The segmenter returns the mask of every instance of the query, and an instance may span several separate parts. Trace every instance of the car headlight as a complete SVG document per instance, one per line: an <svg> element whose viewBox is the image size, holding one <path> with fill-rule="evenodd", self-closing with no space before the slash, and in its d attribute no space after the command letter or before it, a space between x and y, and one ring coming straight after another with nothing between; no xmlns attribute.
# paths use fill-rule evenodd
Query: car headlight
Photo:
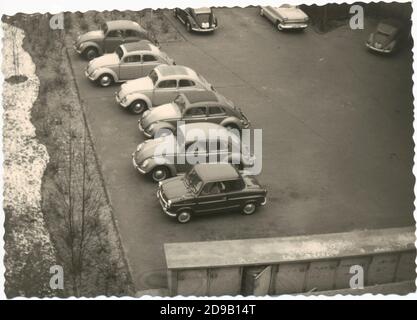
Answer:
<svg viewBox="0 0 417 320"><path fill-rule="evenodd" d="M98 71L98 69L94 70L91 74L92 77L95 77L97 75Z"/></svg>
<svg viewBox="0 0 417 320"><path fill-rule="evenodd" d="M151 111L147 110L143 113L142 118L148 117L147 116L151 113L149 112Z"/></svg>
<svg viewBox="0 0 417 320"><path fill-rule="evenodd" d="M140 166L143 168L146 168L148 165L149 164L149 160L147 159L143 161Z"/></svg>
<svg viewBox="0 0 417 320"><path fill-rule="evenodd" d="M155 126L153 123L147 127L146 130L148 131L152 131Z"/></svg>
<svg viewBox="0 0 417 320"><path fill-rule="evenodd" d="M86 47L86 44L85 43L81 43L80 45L79 43L79 49L82 50Z"/></svg>
<svg viewBox="0 0 417 320"><path fill-rule="evenodd" d="M126 104L128 99L127 96L126 96L121 99L121 103L125 104L125 102Z"/></svg>
<svg viewBox="0 0 417 320"><path fill-rule="evenodd" d="M139 152L142 148L144 143L142 143L138 145L136 151Z"/></svg>
<svg viewBox="0 0 417 320"><path fill-rule="evenodd" d="M172 204L172 202L173 201L169 200L167 202L167 207L170 208Z"/></svg>

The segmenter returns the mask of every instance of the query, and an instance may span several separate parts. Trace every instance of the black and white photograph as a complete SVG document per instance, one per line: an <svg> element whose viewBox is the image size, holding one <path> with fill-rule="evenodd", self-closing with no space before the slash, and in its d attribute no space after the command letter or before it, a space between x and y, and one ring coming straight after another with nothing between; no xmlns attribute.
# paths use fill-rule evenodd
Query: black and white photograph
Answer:
<svg viewBox="0 0 417 320"><path fill-rule="evenodd" d="M60 1L42 4L46 10L1 3L2 145L2 191L1 236L3 298L130 298L169 299L177 297L204 299L213 297L279 299L297 297L330 299L350 295L359 300L366 294L404 298L416 296L415 166L413 68L415 2L332 2L262 1L233 6L229 3L177 0L163 3L120 1L67 7ZM169 308L169 304L160 310L160 315L191 315L204 310ZM249 304L237 310L217 307L205 312L248 315L253 311Z"/></svg>

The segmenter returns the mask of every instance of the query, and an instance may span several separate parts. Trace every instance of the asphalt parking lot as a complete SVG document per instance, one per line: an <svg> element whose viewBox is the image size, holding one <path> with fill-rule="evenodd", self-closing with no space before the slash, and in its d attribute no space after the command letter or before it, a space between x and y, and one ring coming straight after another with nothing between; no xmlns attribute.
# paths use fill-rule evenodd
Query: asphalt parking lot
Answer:
<svg viewBox="0 0 417 320"><path fill-rule="evenodd" d="M259 16L258 8L216 9L220 27L214 34L206 35L187 34L184 27L169 14L169 19L185 38L181 41L161 43L162 49L179 63L197 70L223 94L244 110L254 127L263 129L263 169L259 179L269 191L268 204L252 216L242 216L235 213L197 219L185 225L178 224L164 215L156 198L156 185L138 174L131 164L131 153L144 138L137 129L137 117L119 108L113 98L118 86L102 89L90 83L83 73L86 63L70 49L71 60L82 100L85 107L123 243L137 290L166 287L163 243L172 242L268 237L337 232L364 229L407 226L413 224L413 184L412 166L413 154L412 127L413 111L411 89L412 61L411 52L403 51L392 57L383 57L367 52L364 43L373 24L370 20L365 23L365 30L350 30L346 25L326 34L318 34L311 28L301 33L280 33L265 19Z"/></svg>

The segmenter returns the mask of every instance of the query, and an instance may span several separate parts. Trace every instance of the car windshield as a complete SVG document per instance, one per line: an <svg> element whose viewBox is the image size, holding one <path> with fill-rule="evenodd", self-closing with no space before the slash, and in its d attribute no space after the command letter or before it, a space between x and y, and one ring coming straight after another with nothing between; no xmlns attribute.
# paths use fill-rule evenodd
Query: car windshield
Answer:
<svg viewBox="0 0 417 320"><path fill-rule="evenodd" d="M153 69L149 74L148 76L152 81L154 85L155 85L158 80L158 76L156 72Z"/></svg>
<svg viewBox="0 0 417 320"><path fill-rule="evenodd" d="M200 189L202 186L203 182L195 171L196 170L192 170L187 173L184 180L187 186L195 193L197 193Z"/></svg>
<svg viewBox="0 0 417 320"><path fill-rule="evenodd" d="M108 30L108 27L106 23L103 23L101 26L101 30L102 30L104 34L106 34Z"/></svg>
<svg viewBox="0 0 417 320"><path fill-rule="evenodd" d="M123 56L123 51L121 47L118 47L115 52L119 58L119 60L121 60Z"/></svg>
<svg viewBox="0 0 417 320"><path fill-rule="evenodd" d="M185 101L182 95L178 95L175 99L174 102L181 112L182 113L184 112L185 108Z"/></svg>

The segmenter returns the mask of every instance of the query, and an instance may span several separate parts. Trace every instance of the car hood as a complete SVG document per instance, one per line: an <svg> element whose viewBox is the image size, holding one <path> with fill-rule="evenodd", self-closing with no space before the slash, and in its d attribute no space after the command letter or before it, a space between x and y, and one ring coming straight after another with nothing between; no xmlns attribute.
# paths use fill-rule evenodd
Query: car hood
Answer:
<svg viewBox="0 0 417 320"><path fill-rule="evenodd" d="M160 121L173 120L182 118L181 117L181 113L178 107L174 103L170 103L168 104L162 105L147 112L141 120L141 124L143 128L147 128L150 124Z"/></svg>
<svg viewBox="0 0 417 320"><path fill-rule="evenodd" d="M177 177L169 179L161 184L161 190L166 199L171 201L176 200L184 199L193 196L193 194L186 185L183 177Z"/></svg>
<svg viewBox="0 0 417 320"><path fill-rule="evenodd" d="M81 35L80 36L77 41L78 43L82 43L88 41L96 40L100 40L104 39L104 34L102 30L94 30Z"/></svg>
<svg viewBox="0 0 417 320"><path fill-rule="evenodd" d="M280 13L283 17L288 19L288 22L297 21L305 21L308 16L301 10L297 8L276 8L275 10Z"/></svg>
<svg viewBox="0 0 417 320"><path fill-rule="evenodd" d="M153 90L154 86L152 80L148 77L144 77L128 81L124 84L121 87L120 95L118 95L122 98L129 94L131 94L135 92L144 91L149 91Z"/></svg>
<svg viewBox="0 0 417 320"><path fill-rule="evenodd" d="M155 139L146 140L145 142L140 145L140 151L136 150L134 155L135 161L138 164L142 163L146 159L152 158L156 157L161 156L161 152L165 150L171 150L175 145L175 138L170 136L168 137L162 137Z"/></svg>
<svg viewBox="0 0 417 320"><path fill-rule="evenodd" d="M112 53L110 54L106 54L100 57L93 59L89 65L89 69L94 70L92 69L97 69L102 67L114 65L118 64L120 61L118 56L116 53Z"/></svg>

